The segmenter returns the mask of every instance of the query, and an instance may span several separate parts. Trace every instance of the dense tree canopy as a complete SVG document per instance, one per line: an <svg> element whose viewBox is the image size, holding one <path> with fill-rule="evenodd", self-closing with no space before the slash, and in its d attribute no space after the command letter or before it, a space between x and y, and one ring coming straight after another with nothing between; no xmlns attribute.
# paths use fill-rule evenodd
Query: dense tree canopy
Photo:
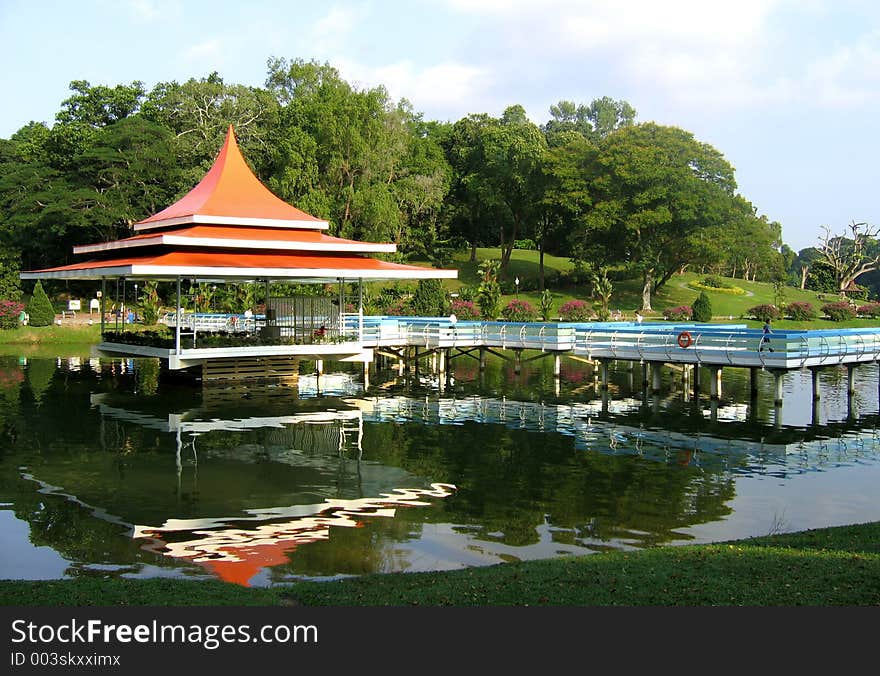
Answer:
<svg viewBox="0 0 880 676"><path fill-rule="evenodd" d="M212 163L228 126L233 124L244 154L259 178L282 198L331 223L331 232L339 236L397 243L400 256L438 261L449 246L482 246L501 247L500 274L503 278L514 247L525 240L541 252L569 256L593 272L607 266L643 280L643 308L650 309L651 293L688 265L753 279L775 279L796 264L796 255L781 256L781 226L758 215L749 200L737 193L733 169L721 153L680 128L636 121L636 110L627 102L601 97L585 104L560 99L541 126L530 121L522 105L511 105L498 117L475 113L452 123L425 121L407 100L392 101L384 87L359 88L347 82L330 64L273 58L268 61L264 88L225 83L218 73L185 81L159 83L148 92L141 81L109 86L75 80L52 125L30 123L0 145L0 276L14 278L16 271L72 262L72 245L114 239L129 234L131 224L166 207L193 187Z"/></svg>

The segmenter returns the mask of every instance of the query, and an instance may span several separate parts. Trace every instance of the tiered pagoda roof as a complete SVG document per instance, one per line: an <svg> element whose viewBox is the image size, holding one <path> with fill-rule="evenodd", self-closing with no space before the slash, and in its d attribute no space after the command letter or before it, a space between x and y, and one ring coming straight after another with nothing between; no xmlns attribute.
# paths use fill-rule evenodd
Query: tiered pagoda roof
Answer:
<svg viewBox="0 0 880 676"><path fill-rule="evenodd" d="M91 259L75 264L21 273L21 278L98 279L105 277L127 277L170 280L178 277L241 280L261 278L306 280L455 278L458 272L386 262L364 254L395 252L394 243L371 243L333 237L324 233L329 223L304 212L278 198L252 172L242 155L230 125L223 146L210 170L192 190L173 205L133 225L136 235L120 240L74 247L74 254L92 254Z"/></svg>

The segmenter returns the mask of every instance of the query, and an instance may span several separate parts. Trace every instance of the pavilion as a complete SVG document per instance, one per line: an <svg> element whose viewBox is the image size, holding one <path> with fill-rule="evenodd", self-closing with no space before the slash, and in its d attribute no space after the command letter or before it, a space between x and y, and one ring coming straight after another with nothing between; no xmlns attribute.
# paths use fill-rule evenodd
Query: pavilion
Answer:
<svg viewBox="0 0 880 676"><path fill-rule="evenodd" d="M207 174L189 193L167 208L133 225L134 235L123 239L74 247L74 253L91 257L74 264L20 273L22 279L100 280L102 286L100 354L160 357L172 370L216 363L239 364L244 360L277 360L305 359L372 362L372 350L363 347L363 281L456 278L457 271L394 263L374 258L368 254L395 252L396 244L363 242L328 236L329 223L302 211L278 198L254 174L242 156L231 125L223 146ZM108 281L121 290L124 304L126 283L151 280L176 283L176 311L166 316L166 323L174 328L173 344L151 345L125 337L124 323L113 333L104 332ZM241 315L213 317L214 324L204 325L209 318L183 312L182 283L265 283L266 301L264 314L256 316L249 308ZM339 298L301 296L297 298L269 297L270 282L338 284ZM243 334L238 341L207 340L209 346L196 347L199 330ZM357 312L346 312L345 283L358 283Z"/></svg>

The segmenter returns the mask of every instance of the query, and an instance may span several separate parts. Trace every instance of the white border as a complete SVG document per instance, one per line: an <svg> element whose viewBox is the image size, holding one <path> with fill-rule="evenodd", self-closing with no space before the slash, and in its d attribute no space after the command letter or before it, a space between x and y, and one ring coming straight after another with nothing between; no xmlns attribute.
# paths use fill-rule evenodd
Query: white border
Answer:
<svg viewBox="0 0 880 676"><path fill-rule="evenodd" d="M195 214L186 216L165 219L154 221L136 223L132 226L134 231L142 231L182 224L237 225L284 228L329 230L329 222L320 220L267 219L259 218L233 217Z"/></svg>
<svg viewBox="0 0 880 676"><path fill-rule="evenodd" d="M387 253L397 252L396 243L338 243L294 242L283 240L253 240L200 237L190 237L168 234L156 234L155 236L138 239L127 239L95 244L73 246L73 254L82 254L158 245L202 247L310 251L333 252Z"/></svg>
<svg viewBox="0 0 880 676"><path fill-rule="evenodd" d="M172 280L180 278L269 279L376 279L456 279L459 271L428 268L397 270L371 270L320 268L252 268L128 265L123 266L47 271L23 272L19 274L22 280L39 279L95 279L118 276Z"/></svg>

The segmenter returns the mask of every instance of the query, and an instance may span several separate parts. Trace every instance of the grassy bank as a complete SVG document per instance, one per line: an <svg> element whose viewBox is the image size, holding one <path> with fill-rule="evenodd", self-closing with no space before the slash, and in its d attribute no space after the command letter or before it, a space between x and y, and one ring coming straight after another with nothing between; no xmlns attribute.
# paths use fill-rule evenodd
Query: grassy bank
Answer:
<svg viewBox="0 0 880 676"><path fill-rule="evenodd" d="M89 345L98 343L100 339L100 324L90 326L86 324L66 324L61 326L55 325L40 327L27 326L9 330L0 330L0 344L27 346L38 345Z"/></svg>
<svg viewBox="0 0 880 676"><path fill-rule="evenodd" d="M571 606L790 606L794 605L833 606L880 605L880 524L872 523L785 534L703 546L665 547L629 552L608 552L587 556L508 564L438 573L407 573L365 576L329 582L303 582L266 589L252 589L216 582L163 579L130 580L83 578L68 581L0 582L0 604L11 606L219 605L386 606L523 606L548 605Z"/></svg>

